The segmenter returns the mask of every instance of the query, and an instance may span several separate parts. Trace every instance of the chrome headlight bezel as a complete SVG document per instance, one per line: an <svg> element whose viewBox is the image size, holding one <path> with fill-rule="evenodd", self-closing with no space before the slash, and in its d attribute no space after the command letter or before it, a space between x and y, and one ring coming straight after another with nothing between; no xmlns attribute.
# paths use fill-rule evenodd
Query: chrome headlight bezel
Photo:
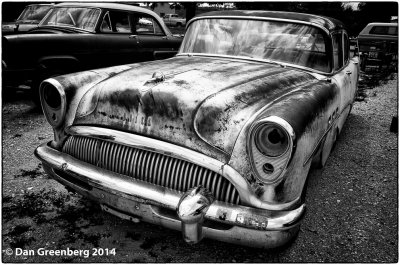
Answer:
<svg viewBox="0 0 400 265"><path fill-rule="evenodd" d="M281 180L285 172L293 152L295 141L295 134L291 125L285 120L276 116L269 116L253 123L249 131L248 144L248 152L253 170L258 180L265 184L273 184ZM262 130L266 131L266 128L275 129L279 132L280 137L284 136L285 138L286 146L282 152L278 153L270 152L262 150L266 145L264 147L260 147L259 141L259 135Z"/></svg>
<svg viewBox="0 0 400 265"><path fill-rule="evenodd" d="M39 89L41 105L42 105L43 112L47 120L52 127L56 128L62 125L64 121L66 113L66 96L63 87L57 80L51 78L43 81L41 84ZM56 100L57 102L55 106L53 102L49 102L49 100Z"/></svg>

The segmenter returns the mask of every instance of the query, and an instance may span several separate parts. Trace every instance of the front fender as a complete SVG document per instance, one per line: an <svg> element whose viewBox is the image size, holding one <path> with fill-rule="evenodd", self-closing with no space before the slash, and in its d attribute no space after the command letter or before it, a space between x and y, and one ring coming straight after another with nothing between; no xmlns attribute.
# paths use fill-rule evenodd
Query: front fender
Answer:
<svg viewBox="0 0 400 265"><path fill-rule="evenodd" d="M328 121L340 104L340 95L339 88L334 84L327 81L318 81L317 83L308 84L297 88L275 100L260 110L247 122L240 134L234 148L229 164L245 177L263 200L273 203L291 203L296 204L300 198L301 193L310 167L311 161L307 162L308 157L312 155L315 148L323 136L329 125ZM271 184L266 184L262 183L256 178L250 163L250 152L246 148L251 126L254 122L270 116L277 116L287 121L292 127L295 133L295 148L285 174L278 182Z"/></svg>
<svg viewBox="0 0 400 265"><path fill-rule="evenodd" d="M79 72L59 76L44 80L40 86L40 90L46 83L55 84L64 90L66 103L66 112L64 121L62 125L56 128L53 128L54 132L54 140L53 147L57 149L61 148L61 146L66 136L65 133L65 128L72 125L76 114L77 108L83 96L95 85L118 73L131 68L125 65L115 67Z"/></svg>

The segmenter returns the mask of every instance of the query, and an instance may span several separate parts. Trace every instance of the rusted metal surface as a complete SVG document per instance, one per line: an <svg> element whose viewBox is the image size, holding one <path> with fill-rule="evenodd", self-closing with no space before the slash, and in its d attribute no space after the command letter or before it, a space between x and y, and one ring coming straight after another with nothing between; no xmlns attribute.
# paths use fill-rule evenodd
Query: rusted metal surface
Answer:
<svg viewBox="0 0 400 265"><path fill-rule="evenodd" d="M128 170L122 170L127 164L120 165L122 161L115 159L116 156L125 159L130 156L130 160L137 160L134 154L121 155L121 147L133 147L141 152L148 151L154 159L156 157L152 154L158 154L162 156L168 156L167 160L171 161L171 158L191 164L182 171L179 170L180 173L185 173L182 177L184 181L188 182L187 177L191 178L189 186L202 184L212 189L216 198L221 199L220 194L224 184L219 181L215 181L210 187L201 173L205 169L212 171L226 178L230 183L234 185L240 197L240 204L275 211L293 208L293 202L289 203L271 204L258 198L258 193L254 191L247 181L234 169L222 162L195 151L162 141L157 140L129 133L99 127L81 126L72 126L65 131L70 135L80 137L80 145L69 142L71 138L69 138L60 152L67 154L81 162L85 162L94 166L99 170L106 169L125 176L154 184L161 184L157 181L163 181L163 187L170 188L179 191L181 189L165 184L170 182L174 175L160 178L166 172L160 172L160 168L154 170L158 173L150 174L151 167L145 167L146 159L141 159L137 165L131 164ZM93 147L88 146L83 142L88 142L92 145L96 139L107 144L105 148L97 148L93 152ZM204 168L199 170L193 168L193 164ZM133 170L141 174L133 174L125 171ZM158 164L165 169L165 164ZM169 168L173 167L168 161ZM115 146L110 148L110 143ZM216 191L219 185L220 190Z"/></svg>
<svg viewBox="0 0 400 265"><path fill-rule="evenodd" d="M125 130L153 137L171 142L199 151L218 159L226 161L232 151L237 136L246 121L262 106L293 89L308 82L314 84L315 78L309 74L292 69L266 65L259 63L248 63L232 60L223 60L183 57L179 57L127 71L117 76L109 78L92 87L88 93L83 97L78 109L74 124L100 124L108 127ZM164 81L152 83L148 82L155 71L162 72L166 77Z"/></svg>
<svg viewBox="0 0 400 265"><path fill-rule="evenodd" d="M324 164L352 106L358 82L358 58L351 58L340 69L327 61L326 73L294 60L291 64L269 62L270 58L262 58L258 61L228 54L216 55L192 53L182 50L182 54L172 59L148 63L135 64L62 76L51 81L65 88L65 99L68 103L64 125L55 128L55 141L51 143L58 151L43 146L38 148L37 155L51 167L60 168L75 177L89 182L90 186L101 190L116 191L126 198L139 198L153 210L139 214L146 220L184 231L185 238L191 242L196 242L204 236L230 242L243 243L251 240L247 233L259 238L265 235L264 242L250 243L270 247L285 243L298 229L298 223L304 213L304 205L301 197L311 163ZM192 177L188 188L206 184L220 200L220 191L229 197L232 184L239 194L241 204L227 204L220 208L221 200L202 204L206 208L205 219L233 226L229 229L207 229L201 225L201 218L193 224L180 213L180 220L175 213L166 214L164 210L175 210L185 202L192 208L199 205L190 203L189 192L183 198L177 187L176 173L171 178L163 177L161 182L154 169L161 162L160 170L166 168L165 172L182 172L183 160L204 168L189 166ZM266 122L282 128L287 139L287 148L276 156L253 152L257 144L252 134L257 126L265 126ZM214 171L229 180L228 190L210 184L203 169ZM342 29L339 24L325 25L323 21L319 21L319 27L327 27L325 32ZM274 173L256 174L263 169L265 164L277 168ZM50 172L55 178L64 183L69 177ZM106 203L120 210L127 210L125 205L115 206L115 202L111 200ZM94 193L86 190L81 192L97 197ZM323 58L333 59L333 53ZM129 209L134 219L137 214ZM324 43L323 48L333 45ZM158 153L166 157L159 158Z"/></svg>
<svg viewBox="0 0 400 265"><path fill-rule="evenodd" d="M178 206L183 194L160 186L150 185L141 181L133 181L122 175L111 172L101 172L95 167L79 161L57 151L44 144L35 150L35 155L43 162L46 172L65 185L69 186L86 196L129 215L124 214L126 219L132 218L137 221L139 215L143 221L162 225L173 229L180 230L181 222L175 212ZM304 205L290 211L271 211L228 204L215 201L210 204L205 214L205 218L214 222L229 225L223 229L211 223L201 229L205 237L256 247L270 248L278 246L286 242L295 234L299 227L300 221L306 210ZM59 171L67 173L73 179L77 179L88 183L90 188L83 186L76 182L66 179ZM110 212L115 214L115 210Z"/></svg>

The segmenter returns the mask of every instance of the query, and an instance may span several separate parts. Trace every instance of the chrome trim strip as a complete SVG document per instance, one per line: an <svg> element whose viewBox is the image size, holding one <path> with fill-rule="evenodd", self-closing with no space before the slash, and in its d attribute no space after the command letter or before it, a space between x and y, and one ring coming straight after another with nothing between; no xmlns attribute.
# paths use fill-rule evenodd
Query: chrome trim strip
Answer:
<svg viewBox="0 0 400 265"><path fill-rule="evenodd" d="M285 210L291 208L294 204L298 202L298 199L285 203L271 203L260 200L256 195L252 187L236 170L220 161L195 151L159 140L149 138L142 136L100 127L82 126L71 126L66 129L66 133L71 135L93 137L105 141L114 142L119 144L133 147L161 154L190 162L209 169L221 175L230 181L234 185L238 192L242 203L248 205L258 208L273 210Z"/></svg>
<svg viewBox="0 0 400 265"><path fill-rule="evenodd" d="M46 165L64 172L83 181L88 182L91 186L111 191L113 193L134 200L141 200L148 205L154 205L164 207L175 211L183 194L179 192L156 185L151 184L124 176L110 171L102 170L94 166L76 159L68 155L62 153L50 147L46 143L39 146L35 151L34 155ZM216 221L252 229L275 230L284 230L288 229L299 222L302 218L305 212L305 204L293 210L287 211L273 211L223 203L223 202L214 201L210 206L205 215L205 218ZM253 222L245 221L248 216L255 219ZM263 226L259 221L260 220L266 221ZM223 214L225 219L219 217Z"/></svg>

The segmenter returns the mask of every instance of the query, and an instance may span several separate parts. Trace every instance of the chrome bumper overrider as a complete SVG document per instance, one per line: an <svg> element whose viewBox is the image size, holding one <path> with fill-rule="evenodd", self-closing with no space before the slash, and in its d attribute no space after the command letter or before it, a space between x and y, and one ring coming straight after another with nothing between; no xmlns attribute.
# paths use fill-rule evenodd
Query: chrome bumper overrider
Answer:
<svg viewBox="0 0 400 265"><path fill-rule="evenodd" d="M134 179L109 171L101 169L72 157L56 150L46 144L42 144L35 151L36 157L42 161L46 172L63 184L72 188L86 196L99 202L105 210L119 216L133 221L142 220L178 230L182 229L186 242L197 243L203 236L222 241L249 246L268 248L276 247L286 243L297 233L299 225L305 211L305 204L296 209L288 211L273 211L230 204L218 201L213 201L211 196L200 187L195 187L187 192L183 193ZM197 205L200 200L204 205ZM208 225L212 223L218 225Z"/></svg>

